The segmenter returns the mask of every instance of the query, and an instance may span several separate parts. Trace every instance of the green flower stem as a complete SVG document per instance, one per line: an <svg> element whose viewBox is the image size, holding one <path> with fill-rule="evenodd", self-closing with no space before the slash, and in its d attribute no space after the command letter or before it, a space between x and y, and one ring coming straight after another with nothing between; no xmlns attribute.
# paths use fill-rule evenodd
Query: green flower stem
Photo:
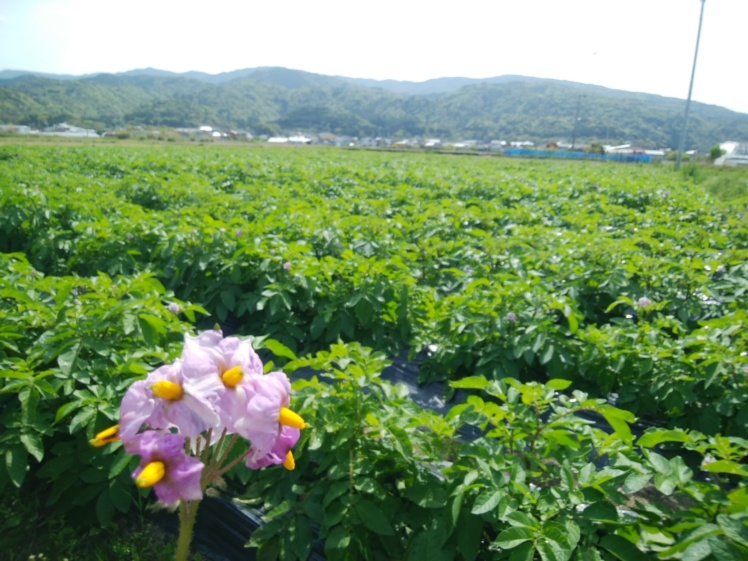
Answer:
<svg viewBox="0 0 748 561"><path fill-rule="evenodd" d="M221 465L225 462L229 455L233 447L236 443L239 437L237 434L233 434L232 437L223 453L219 455L220 449L220 444L216 449L215 458L216 456L215 462L212 464L215 468L220 470Z"/></svg>
<svg viewBox="0 0 748 561"><path fill-rule="evenodd" d="M180 501L180 528L175 561L187 561L189 555L190 545L197 513L200 501Z"/></svg>
<svg viewBox="0 0 748 561"><path fill-rule="evenodd" d="M249 449L247 451L236 458L234 460L224 467L220 468L217 474L219 477L223 475L230 470L240 462L245 460L249 453Z"/></svg>

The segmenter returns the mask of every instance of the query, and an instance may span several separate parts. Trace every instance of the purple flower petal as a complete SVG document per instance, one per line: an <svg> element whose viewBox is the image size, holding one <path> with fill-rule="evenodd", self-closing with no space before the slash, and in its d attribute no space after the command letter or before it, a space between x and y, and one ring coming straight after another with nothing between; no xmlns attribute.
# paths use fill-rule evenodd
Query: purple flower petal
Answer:
<svg viewBox="0 0 748 561"><path fill-rule="evenodd" d="M158 461L164 463L165 471L164 478L153 486L158 500L166 504L172 504L181 499L186 500L198 500L202 499L201 474L204 466L199 460L186 454L184 450L185 438L176 434L147 431L127 441L126 450L130 453L139 455L141 459L138 467L133 474L133 480L137 478L146 466L152 462Z"/></svg>
<svg viewBox="0 0 748 561"><path fill-rule="evenodd" d="M185 386L192 393L205 396L212 403L220 418L220 424L231 432L236 432L235 423L244 413L249 401L254 394L252 379L263 376L263 364L249 342L233 337L223 338L219 331L202 332L198 337L186 336L182 358ZM241 380L232 386L224 382L222 377L224 373L237 367L241 370Z"/></svg>
<svg viewBox="0 0 748 561"><path fill-rule="evenodd" d="M250 441L255 452L255 459L265 455L273 448L282 430L278 420L281 408L290 405L290 382L285 374L280 372L274 372L263 376L252 378L255 392L254 396L250 398L245 413L235 424L236 432Z"/></svg>
<svg viewBox="0 0 748 561"><path fill-rule="evenodd" d="M153 429L166 429L173 426L177 428L183 436L194 437L206 430L218 426L220 419L208 397L185 385L180 362L171 365L165 365L150 373L146 379L132 384L123 398L120 409L120 435L125 438L131 437L138 433L144 425ZM162 399L154 395L151 389L152 385L160 381L168 381L180 385L184 393L181 398L173 400Z"/></svg>
<svg viewBox="0 0 748 561"><path fill-rule="evenodd" d="M246 466L252 469L258 469L272 465L278 465L283 464L289 451L295 446L299 439L300 435L300 430L292 427L283 426L270 451L264 455L260 455L257 448L253 446L250 450L245 462Z"/></svg>

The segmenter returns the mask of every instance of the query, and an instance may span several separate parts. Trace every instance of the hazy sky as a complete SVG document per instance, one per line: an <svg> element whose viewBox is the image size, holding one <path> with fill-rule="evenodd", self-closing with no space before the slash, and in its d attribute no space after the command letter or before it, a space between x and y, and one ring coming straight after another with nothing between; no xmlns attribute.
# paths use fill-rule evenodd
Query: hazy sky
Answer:
<svg viewBox="0 0 748 561"><path fill-rule="evenodd" d="M212 73L261 66L280 66L331 75L420 81L445 76L487 77L510 74L563 79L682 98L687 96L699 17L700 0L265 0L0 0L0 68L75 74L123 71L146 67L175 71L197 70ZM748 84L745 31L748 20L748 0L707 0L693 99L748 113Z"/></svg>

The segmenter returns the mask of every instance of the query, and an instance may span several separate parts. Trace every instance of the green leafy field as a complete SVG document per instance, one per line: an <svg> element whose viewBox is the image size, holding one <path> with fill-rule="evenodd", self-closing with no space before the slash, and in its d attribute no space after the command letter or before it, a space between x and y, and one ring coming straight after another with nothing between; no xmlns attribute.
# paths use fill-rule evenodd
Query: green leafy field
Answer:
<svg viewBox="0 0 748 561"><path fill-rule="evenodd" d="M313 426L302 439L296 472L236 472L228 488L268 509L268 523L252 537L264 558L305 559L316 540L329 559L648 559L737 559L748 554L746 445L748 382L748 230L742 208L720 201L686 175L664 167L522 161L487 158L302 149L2 145L0 149L0 426L0 452L5 458L0 485L43 488L54 511L105 524L140 503L129 476L129 458L115 445L104 452L89 450L86 439L116 419L119 399L129 383L178 354L182 333L215 325L258 339L288 373L308 365L339 383L296 382L298 407ZM444 417L416 407L405 390L380 379L386 356L406 351L421 360L421 382L445 380L471 395ZM468 444L457 436L465 425L481 427L484 436ZM661 427L636 436L629 426L638 417ZM179 317L167 309L172 301L182 308Z"/></svg>

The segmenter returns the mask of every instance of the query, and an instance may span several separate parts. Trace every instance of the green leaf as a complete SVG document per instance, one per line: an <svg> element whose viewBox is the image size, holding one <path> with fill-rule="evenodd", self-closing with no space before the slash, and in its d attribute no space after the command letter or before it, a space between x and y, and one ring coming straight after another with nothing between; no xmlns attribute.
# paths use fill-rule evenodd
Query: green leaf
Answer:
<svg viewBox="0 0 748 561"><path fill-rule="evenodd" d="M494 491L488 490L480 494L476 499L471 512L476 515L484 514L493 510L498 506L502 495L500 491Z"/></svg>
<svg viewBox="0 0 748 561"><path fill-rule="evenodd" d="M541 534L546 541L553 542L554 549L557 548L564 552L565 556L570 556L572 551L576 545L576 539L578 539L578 528L573 528L576 532L572 531L565 525L558 522L550 521L546 521L543 525ZM572 545L572 539L574 539L574 543Z"/></svg>
<svg viewBox="0 0 748 561"><path fill-rule="evenodd" d="M295 519L295 523L290 534L290 538L293 551L297 558L302 560L306 560L311 552L313 541L313 534L310 526L309 521L306 517L300 516Z"/></svg>
<svg viewBox="0 0 748 561"><path fill-rule="evenodd" d="M260 525L252 534L249 543L256 546L268 541L284 529L284 520L277 519Z"/></svg>
<svg viewBox="0 0 748 561"><path fill-rule="evenodd" d="M509 558L509 561L533 561L534 557L535 547L533 543L526 542L521 545L513 550Z"/></svg>
<svg viewBox="0 0 748 561"><path fill-rule="evenodd" d="M569 325L569 330L571 333L575 333L578 329L578 321L575 315L576 314L570 313L567 317L567 318Z"/></svg>
<svg viewBox="0 0 748 561"><path fill-rule="evenodd" d="M659 454L650 450L645 450L645 455L654 469L660 474L665 475L670 475L672 472L672 468L670 462L666 458Z"/></svg>
<svg viewBox="0 0 748 561"><path fill-rule="evenodd" d="M503 549L512 549L525 542L534 538L535 532L529 528L523 527L511 527L501 532L494 542L495 544Z"/></svg>
<svg viewBox="0 0 748 561"><path fill-rule="evenodd" d="M325 542L325 552L329 549L347 549L350 543L350 535L347 529L342 526L336 526L328 536Z"/></svg>
<svg viewBox="0 0 748 561"><path fill-rule="evenodd" d="M549 344L544 350L540 357L540 363L544 365L551 361L553 357L554 349L553 345Z"/></svg>
<svg viewBox="0 0 748 561"><path fill-rule="evenodd" d="M278 504L273 507L270 511L265 514L263 518L267 521L279 518L287 513L291 510L292 506L291 502L289 500L285 500Z"/></svg>
<svg viewBox="0 0 748 561"><path fill-rule="evenodd" d="M445 536L444 532L432 529L427 531L418 533L412 540L408 549L406 560L411 561L433 560L438 561L443 559L447 561L451 558L446 556L446 551L442 548Z"/></svg>
<svg viewBox="0 0 748 561"><path fill-rule="evenodd" d="M6 451L5 458L6 468L9 476L13 484L17 487L21 486L26 476L28 461L28 452L23 448L19 446L16 446Z"/></svg>
<svg viewBox="0 0 748 561"><path fill-rule="evenodd" d="M748 476L748 471L743 469L742 465L736 462L727 460L718 460L711 463L704 464L703 469L712 473L725 473L733 475Z"/></svg>
<svg viewBox="0 0 748 561"><path fill-rule="evenodd" d="M362 326L366 327L371 323L374 313L374 309L372 305L367 298L362 298L354 305L354 311L358 319Z"/></svg>
<svg viewBox="0 0 748 561"><path fill-rule="evenodd" d="M22 405L22 419L24 423L31 424L38 413L39 394L29 386L21 390L18 395L18 398Z"/></svg>
<svg viewBox="0 0 748 561"><path fill-rule="evenodd" d="M651 448L665 442L691 442L692 439L690 435L681 429L663 430L665 429L657 429L649 431L642 435L636 443L638 446L646 448Z"/></svg>
<svg viewBox="0 0 748 561"><path fill-rule="evenodd" d="M559 379L554 379L550 380L546 383L546 387L558 391L562 391L568 388L572 385L571 381L558 378Z"/></svg>
<svg viewBox="0 0 748 561"><path fill-rule="evenodd" d="M118 453L118 455L111 464L108 476L109 480L114 478L126 469L133 457L132 455L128 454L121 449Z"/></svg>
<svg viewBox="0 0 748 561"><path fill-rule="evenodd" d="M543 561L568 561L570 554L571 553L564 550L557 542L548 540L549 541L539 541L535 547L540 556Z"/></svg>
<svg viewBox="0 0 748 561"><path fill-rule="evenodd" d="M483 390L488 388L491 383L485 377L481 376L469 376L456 381L450 382L450 385L455 388L462 389L476 389Z"/></svg>
<svg viewBox="0 0 748 561"><path fill-rule="evenodd" d="M257 550L257 554L256 555L257 561L276 561L280 558L281 550L281 541L278 535L270 539L270 540L260 544Z"/></svg>
<svg viewBox="0 0 748 561"><path fill-rule="evenodd" d="M114 514L114 506L108 492L99 493L96 503L96 509L97 519L100 525L106 527L111 521Z"/></svg>
<svg viewBox="0 0 748 561"><path fill-rule="evenodd" d="M462 489L454 495L451 505L450 510L451 517L450 521L454 527L456 526L459 519L459 516L464 498L464 492Z"/></svg>
<svg viewBox="0 0 748 561"><path fill-rule="evenodd" d="M660 474L656 474L654 479L654 483L657 490L661 492L662 494L667 496L671 495L677 486L677 482L673 476Z"/></svg>
<svg viewBox="0 0 748 561"><path fill-rule="evenodd" d="M74 346L58 356L57 359L58 366L59 366L62 373L66 375L69 375L73 367L78 355L81 346L81 342L74 345Z"/></svg>
<svg viewBox="0 0 748 561"><path fill-rule="evenodd" d="M269 349L275 356L282 357L286 358L290 360L298 360L298 358L294 352L290 348L276 340L272 339L268 339L263 342L265 348Z"/></svg>
<svg viewBox="0 0 748 561"><path fill-rule="evenodd" d="M473 561L477 558L482 538L483 528L483 524L481 520L467 514L467 510L463 510L459 518L456 529L457 543L458 550L466 561Z"/></svg>
<svg viewBox="0 0 748 561"><path fill-rule="evenodd" d="M691 544L682 554L681 561L700 561L713 553L707 541L699 541Z"/></svg>
<svg viewBox="0 0 748 561"><path fill-rule="evenodd" d="M513 526L520 527L524 527L532 529L539 529L540 527L537 521L532 517L522 512L518 511L514 511L506 515L506 520Z"/></svg>
<svg viewBox="0 0 748 561"><path fill-rule="evenodd" d="M55 423L59 422L63 418L81 406L83 402L80 400L76 400L63 404L57 411L55 417Z"/></svg>
<svg viewBox="0 0 748 561"><path fill-rule="evenodd" d="M574 561L604 561L598 549L589 547L583 550L579 548L576 550L577 554L574 559Z"/></svg>
<svg viewBox="0 0 748 561"><path fill-rule="evenodd" d="M29 453L39 462L41 462L44 456L44 449L41 436L35 432L29 432L21 434L20 439L21 442Z"/></svg>
<svg viewBox="0 0 748 561"><path fill-rule="evenodd" d="M424 508L441 508L446 504L448 497L447 492L436 483L430 482L424 485L419 485L406 489L406 496L417 505Z"/></svg>
<svg viewBox="0 0 748 561"><path fill-rule="evenodd" d="M622 561L642 561L650 558L636 547L633 543L615 534L605 534L599 544L616 558Z"/></svg>
<svg viewBox="0 0 748 561"><path fill-rule="evenodd" d="M130 494L126 491L121 482L113 481L109 489L109 493L111 501L116 510L122 513L127 513L130 507L132 500Z"/></svg>
<svg viewBox="0 0 748 561"><path fill-rule="evenodd" d="M331 484L323 500L322 505L325 508L330 504L337 498L345 493L349 490L350 484L348 480L336 482Z"/></svg>
<svg viewBox="0 0 748 561"><path fill-rule="evenodd" d="M225 307L228 312L233 312L235 308L236 303L236 299L234 294L232 290L222 290L220 293L220 297L221 301Z"/></svg>
<svg viewBox="0 0 748 561"><path fill-rule="evenodd" d="M365 526L372 531L378 534L388 536L394 535L394 531L388 519L384 513L373 501L367 499L363 499L358 501L355 505L356 510Z"/></svg>
<svg viewBox="0 0 748 561"><path fill-rule="evenodd" d="M165 332L164 322L159 318L148 314L138 315L138 322L142 336L147 345L157 346L159 342L159 332Z"/></svg>
<svg viewBox="0 0 748 561"><path fill-rule="evenodd" d="M624 484L624 488L625 492L630 494L638 492L646 486L652 478L651 474L631 472L626 478Z"/></svg>
<svg viewBox="0 0 748 561"><path fill-rule="evenodd" d="M717 517L717 522L725 535L734 541L744 546L748 547L748 528L746 525L746 518L738 519L722 514Z"/></svg>
<svg viewBox="0 0 748 561"><path fill-rule="evenodd" d="M738 547L719 537L711 537L706 540L712 552L717 561L735 561L735 560L748 557L748 552L744 549L738 549Z"/></svg>
<svg viewBox="0 0 748 561"><path fill-rule="evenodd" d="M619 518L618 512L614 506L605 501L599 501L588 506L582 513L582 518L594 521L598 521L617 522Z"/></svg>
<svg viewBox="0 0 748 561"><path fill-rule="evenodd" d="M598 412L603 415L603 416L620 438L626 442L630 442L634 439L628 423L632 422L636 419L630 412L622 410L606 404L607 405L602 405L597 408Z"/></svg>
<svg viewBox="0 0 748 561"><path fill-rule="evenodd" d="M71 435L80 430L92 420L96 417L96 409L91 406L87 406L79 411L73 418L70 423L69 431Z"/></svg>

